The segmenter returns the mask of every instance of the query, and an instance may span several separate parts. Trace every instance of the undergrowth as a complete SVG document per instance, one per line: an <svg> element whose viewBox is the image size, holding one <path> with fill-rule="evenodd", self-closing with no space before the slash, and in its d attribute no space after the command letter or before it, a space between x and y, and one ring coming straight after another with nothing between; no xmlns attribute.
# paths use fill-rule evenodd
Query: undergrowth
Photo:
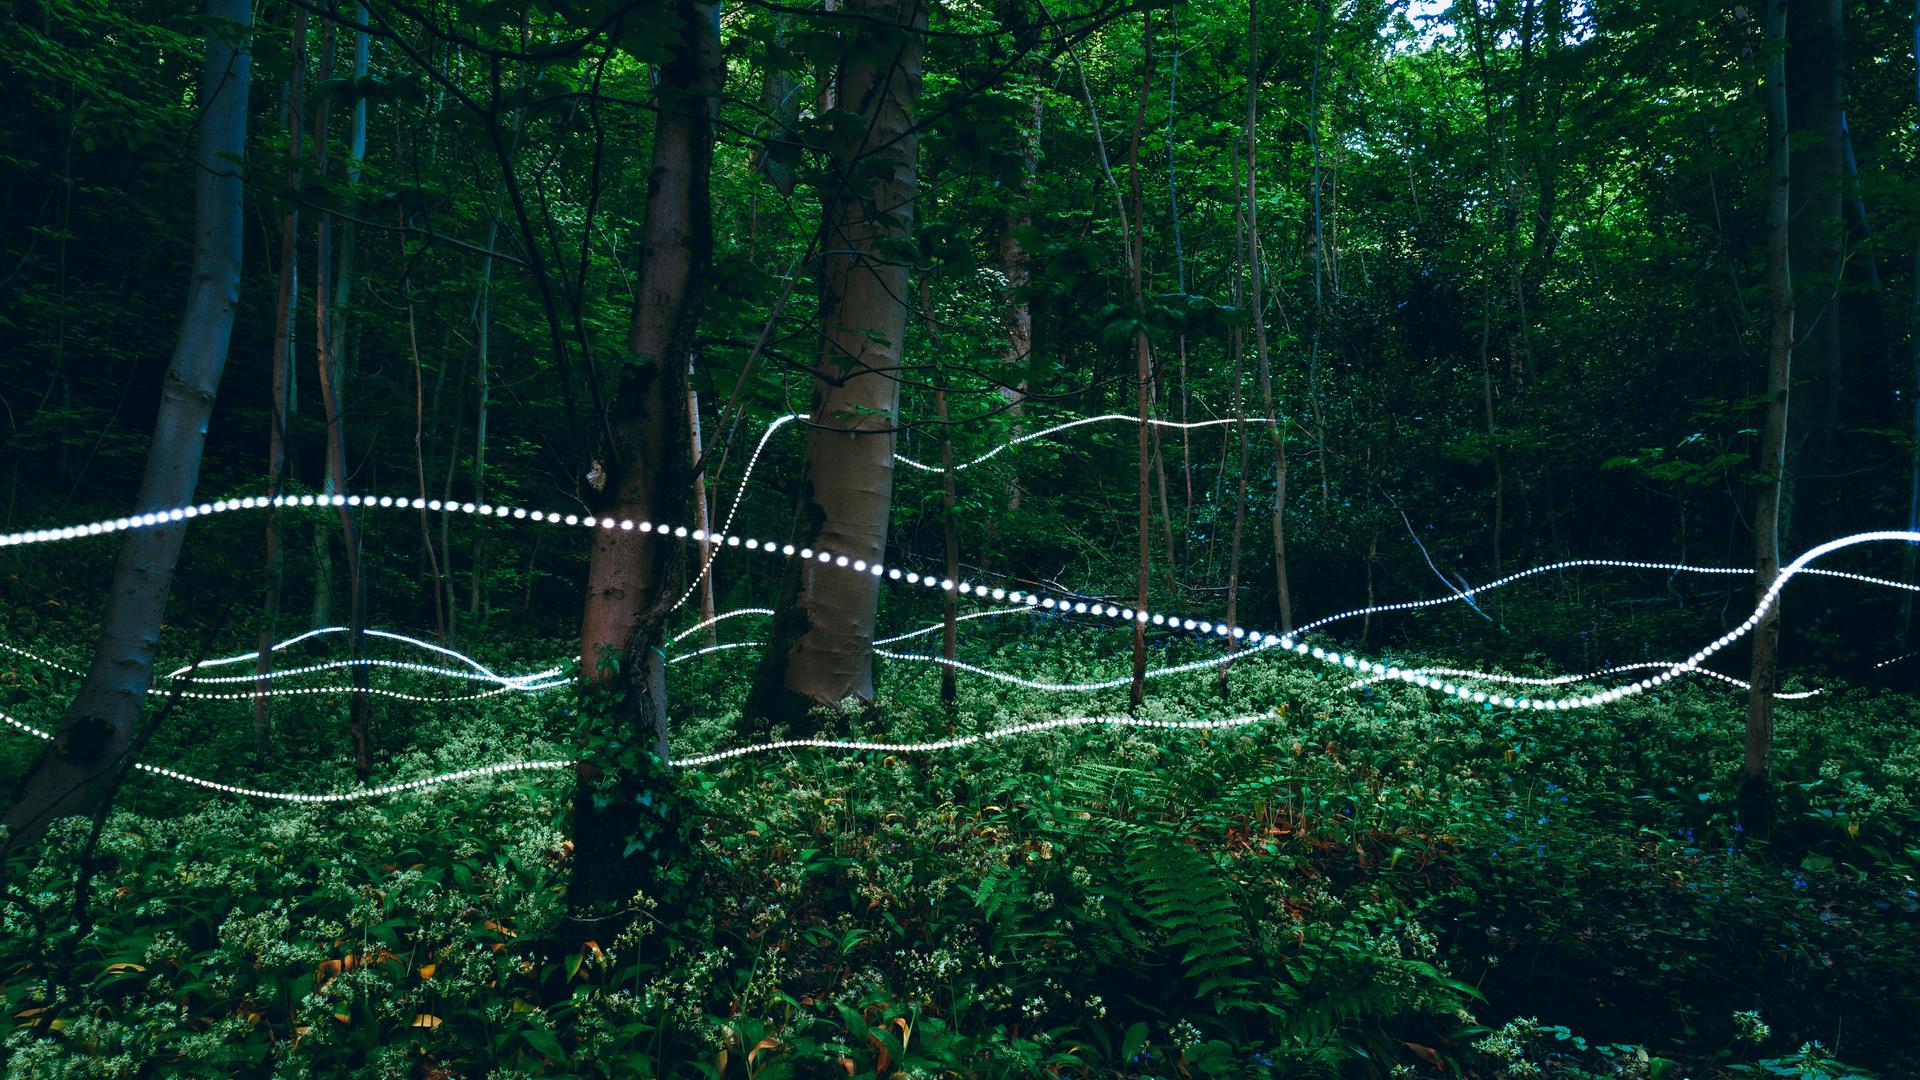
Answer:
<svg viewBox="0 0 1920 1080"><path fill-rule="evenodd" d="M701 821L697 874L663 875L662 895L634 895L627 930L561 949L570 778L561 772L458 784L365 804L309 808L236 801L145 778L124 790L95 856L91 926L71 917L84 822L69 820L9 858L0 970L8 1075L779 1076L1903 1076L1920 1070L1909 1024L1920 1013L1916 705L1910 697L1847 690L1783 709L1779 731L1780 825L1767 840L1743 836L1731 817L1741 700L1718 685L1683 686L1578 714L1527 713L1445 702L1413 688L1356 689L1319 666L1261 656L1238 662L1224 703L1209 672L1163 680L1141 714L1151 720L1266 713L1260 724L1206 733L1116 728L1069 729L930 755L781 752L677 774ZM345 699L285 699L269 754L255 756L242 704L183 708L148 754L226 781L312 791L352 785L341 749ZM565 692L452 706L381 704L384 775L401 778L512 758L565 757L572 721ZM883 663L878 709L826 719L858 736L921 739L1064 714L1122 712L1124 690L1087 700L965 679L957 706L940 707L931 669ZM1111 673L1120 656L1055 621L969 634L973 661L1060 679ZM730 744L746 687L723 653L673 667L678 753ZM8 665L4 710L50 727L56 685L25 662ZM38 746L13 733L0 743L0 771L17 780Z"/></svg>

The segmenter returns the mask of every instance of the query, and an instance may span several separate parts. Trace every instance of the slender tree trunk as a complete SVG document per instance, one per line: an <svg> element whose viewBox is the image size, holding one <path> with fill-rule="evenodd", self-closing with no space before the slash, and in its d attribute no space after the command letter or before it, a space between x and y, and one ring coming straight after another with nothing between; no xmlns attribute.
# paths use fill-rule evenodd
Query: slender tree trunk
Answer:
<svg viewBox="0 0 1920 1080"><path fill-rule="evenodd" d="M911 229L915 208L918 141L910 116L921 82L921 57L927 10L922 0L849 0L842 32L852 45L836 79L840 106L864 118L865 134L852 152L834 161L835 179L822 196L820 351L806 451L797 541L850 561L848 567L806 559L794 561L747 715L758 720L782 719L803 725L806 706L873 700L872 643L879 579L850 563L878 564L884 559L891 504L893 461L909 267L890 251Z"/></svg>
<svg viewBox="0 0 1920 1080"><path fill-rule="evenodd" d="M1910 484L1909 531L1920 531L1920 244L1916 244L1914 264L1910 351L1911 349L1909 392L1913 395L1912 414L1912 434L1915 440L1915 448L1909 462ZM1901 634L1902 652L1907 648L1912 625L1913 593L1908 592L1903 595L1901 614ZM1916 571L1916 554L1920 552L1920 546L1908 544L1905 551L1904 580L1912 581ZM1920 58L1920 0L1916 0L1914 30L1915 55ZM1915 103L1920 106L1920 67L1916 67Z"/></svg>
<svg viewBox="0 0 1920 1080"><path fill-rule="evenodd" d="M243 245L243 185L236 159L245 151L252 9L244 0L207 0L208 34L199 94L195 154L195 248L185 314L164 383L137 506L139 514L172 509L192 502L205 443L205 432L227 356L238 297ZM131 747L142 702L150 684L153 653L187 526L177 523L129 530L121 544L99 639L84 683L58 725L56 737L32 767L4 821L14 837L38 835L54 818L91 812L107 794L119 764Z"/></svg>
<svg viewBox="0 0 1920 1080"><path fill-rule="evenodd" d="M481 357L476 369L477 402L472 465L472 499L477 504L485 502L486 449L491 398L490 366L487 358L490 311L482 310L485 316L480 333L479 350ZM477 624L481 622L485 608L484 585L486 570L485 533L481 528L473 531L469 576L468 617ZM490 306L490 288L484 282L482 288L483 306Z"/></svg>
<svg viewBox="0 0 1920 1080"><path fill-rule="evenodd" d="M711 624L716 614L712 565L712 542L703 537L698 543L700 600L700 619ZM704 452L697 392L689 380L686 406L688 419L691 462L703 462ZM712 531L713 525L709 512L705 472L694 475L692 486L695 519L701 529ZM717 643L717 627L709 624L704 635L709 646ZM688 375L692 375L692 363L690 359Z"/></svg>
<svg viewBox="0 0 1920 1080"><path fill-rule="evenodd" d="M1767 400L1760 459L1764 480L1759 489L1754 524L1757 599L1765 594L1779 573L1781 504L1786 483L1786 444L1795 316L1790 258L1789 109L1785 57L1778 49L1785 33L1787 0L1767 0L1767 38L1776 51L1767 71L1766 92L1769 146L1768 237L1769 303L1771 314L1768 355ZM1769 765L1782 605L1776 600L1754 629L1745 750L1740 775L1740 811L1749 831L1764 837L1771 819Z"/></svg>
<svg viewBox="0 0 1920 1080"><path fill-rule="evenodd" d="M603 524L592 533L581 633L581 672L588 685L609 693L614 711L611 728L590 734L578 771L573 813L574 863L567 899L575 907L624 906L645 879L652 819L650 786L661 781L645 746L663 763L669 754L662 640L683 549L657 532L618 527L618 520L684 521L692 482L686 368L711 277L713 239L710 193L714 119L726 76L719 45L719 5L698 0L675 0L681 35L659 73L657 115L628 347L634 358L622 375L613 405L612 442L601 449L604 477L586 486L590 508ZM584 923L585 929L604 933L605 924Z"/></svg>
<svg viewBox="0 0 1920 1080"><path fill-rule="evenodd" d="M1792 187L1788 212L1796 327L1795 366L1803 388L1796 426L1795 474L1816 479L1817 486L1802 495L1791 480L1783 497L1788 521L1781 526L1789 539L1794 535L1795 507L1831 511L1832 481L1824 479L1837 471L1836 449L1846 365L1843 353L1841 288L1846 272L1846 224L1844 216L1844 56L1841 0L1794 0L1786 9L1786 83ZM1824 529L1824 514L1808 522L1815 530Z"/></svg>
<svg viewBox="0 0 1920 1080"><path fill-rule="evenodd" d="M1173 236L1177 287L1184 300L1188 291L1175 162L1174 118L1178 115L1177 96L1181 41L1178 30L1177 7L1169 9L1170 28L1173 41L1171 61L1166 140L1167 147L1168 203ZM1193 516L1193 487L1191 429L1184 426L1181 430L1182 458L1181 466L1184 500L1181 535L1184 543L1191 544ZM1190 423L1187 337L1183 327L1177 338L1178 371L1180 383L1180 421L1182 425ZM1183 559L1180 569L1187 567Z"/></svg>
<svg viewBox="0 0 1920 1080"><path fill-rule="evenodd" d="M1258 86L1258 3L1249 6L1248 21L1249 66L1246 123L1247 198L1246 213L1249 258L1250 306L1262 400L1275 452L1275 483L1271 514L1271 529L1275 563L1276 597L1282 631L1291 631L1293 620L1284 528L1287 476L1285 441L1286 422L1276 410L1266 332L1264 286L1258 217L1257 148Z"/></svg>
<svg viewBox="0 0 1920 1080"><path fill-rule="evenodd" d="M938 359L942 354L942 344L933 309L927 276L923 272L919 278L919 301L930 346L936 358L934 400L935 417L940 431L942 502L942 525L946 579L957 581L960 577L955 513L956 487L952 462L952 447L946 395L944 370ZM957 653L957 593L943 590L943 616L942 657L953 662ZM941 667L940 701L950 706L957 698L956 670L949 664Z"/></svg>
<svg viewBox="0 0 1920 1080"><path fill-rule="evenodd" d="M1322 210L1322 167L1320 143L1320 88L1327 26L1330 15L1328 0L1319 0L1310 79L1308 139L1311 162L1311 199L1312 229L1310 243L1313 277L1314 301L1308 362L1309 400L1314 418L1315 460L1320 476L1323 510L1330 500L1330 485L1326 458L1325 429L1319 370L1319 356L1325 313L1323 279L1325 275L1325 240Z"/></svg>
<svg viewBox="0 0 1920 1080"><path fill-rule="evenodd" d="M418 497L424 503L419 514L420 535L430 575L431 589L430 596L434 611L436 631L443 639L450 633L444 605L443 579L431 531L429 511L423 506L428 494L424 441L425 393L424 374L417 333L416 305L412 294L410 273L403 271L401 285L407 312L407 323L415 393L415 430L413 436ZM400 214L403 240L401 255L403 266L411 265L404 242L405 212Z"/></svg>
<svg viewBox="0 0 1920 1080"><path fill-rule="evenodd" d="M1226 590L1226 620L1229 626L1239 626L1238 600L1251 442L1245 415L1244 372L1244 332L1237 323L1230 329L1229 344L1233 370L1231 400L1232 431L1239 444L1239 456L1234 487L1234 512ZM1237 162L1234 167L1234 249L1235 261L1232 289L1234 307L1240 307L1247 265L1244 208L1241 203L1242 189L1238 183ZM1229 697L1229 663L1219 668L1218 687L1223 701ZM1228 637L1229 657L1235 648L1235 640Z"/></svg>
<svg viewBox="0 0 1920 1080"><path fill-rule="evenodd" d="M268 497L281 496L289 470L288 451L295 407L296 325L299 298L298 267L299 214L297 202L290 202L282 216L279 279L271 369L271 420L269 436ZM271 728L270 674L284 580L284 537L277 509L268 509L265 528L264 565L266 583L257 648L255 697L253 701L254 745L256 755L265 751ZM288 188L297 195L302 186L299 162L303 153L304 87L308 17L303 9L289 8L292 25L288 78L285 85L285 110L289 159L295 163L288 171Z"/></svg>
<svg viewBox="0 0 1920 1080"><path fill-rule="evenodd" d="M355 233L351 222L342 223L337 260L331 250L331 223L323 216L317 244L318 272L316 282L317 386L326 422L326 463L323 490L329 494L348 495L348 480L342 395L348 323L347 314L352 292ZM337 509L347 566L349 594L348 659L359 660L364 648L366 588L362 565L360 532L354 508L343 504ZM349 732L356 773L364 781L372 772L370 730L371 698L367 693L370 671L362 664L351 667L354 688L349 709ZM350 128L346 179L350 185L358 181L366 144L366 101L362 96L356 102ZM360 30L355 36L353 73L356 83L365 78L368 62L368 34ZM328 133L323 102L321 120L316 125L316 149L324 176ZM357 15L364 26L365 8L357 6Z"/></svg>
<svg viewBox="0 0 1920 1080"><path fill-rule="evenodd" d="M1032 84L1030 124L1023 147L1022 187L1010 195L999 242L999 259L1007 284L1007 301L1000 314L1007 337L1006 364L1021 371L1029 367L1033 343L1032 309L1023 292L1032 278L1029 260L1018 235L1032 223L1028 200L1039 165L1045 100L1040 80L1042 67L1036 60L1027 71ZM1022 376L1004 393L1009 403L1010 439L1022 435L1024 402L1027 384ZM1021 491L1017 464L1013 465L1014 472L1006 505L1008 512L1017 512L1021 506Z"/></svg>
<svg viewBox="0 0 1920 1080"><path fill-rule="evenodd" d="M315 230L315 301L316 366L331 364L331 312L334 246L331 216L323 212L317 215ZM313 586L312 621L317 627L331 623L333 610L333 559L328 531L317 516L313 523ZM313 127L314 172L325 183L331 136L330 121L332 94L319 95ZM322 46L317 71L323 85L333 80L337 35L333 19L322 19ZM322 453L322 488L331 491L331 457ZM327 423L326 438L331 439L332 423ZM323 381L321 391L324 412L326 396Z"/></svg>
<svg viewBox="0 0 1920 1080"><path fill-rule="evenodd" d="M1137 510L1138 562L1136 611L1148 611L1150 568L1150 454L1152 370L1151 351L1145 327L1144 272L1145 240L1144 208L1139 173L1139 152L1152 79L1152 12L1143 11L1143 41L1142 80L1133 124L1128 163L1132 211L1131 278L1130 283L1136 321L1135 340L1138 424L1138 505ZM1130 711L1137 711L1144 702L1146 660L1145 623L1137 618L1133 620L1132 678L1130 689Z"/></svg>

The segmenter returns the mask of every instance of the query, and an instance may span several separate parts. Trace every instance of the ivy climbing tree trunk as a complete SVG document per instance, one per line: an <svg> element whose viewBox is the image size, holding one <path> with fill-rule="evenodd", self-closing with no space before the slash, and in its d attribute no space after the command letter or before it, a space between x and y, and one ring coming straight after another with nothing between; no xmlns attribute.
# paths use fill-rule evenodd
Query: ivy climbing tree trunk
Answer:
<svg viewBox="0 0 1920 1080"><path fill-rule="evenodd" d="M805 455L797 543L871 566L884 559L888 531L909 268L893 248L911 232L917 183L918 139L910 116L921 83L921 55L928 11L922 0L849 0L838 23L849 47L835 83L839 107L860 117L858 142L835 154L830 185L822 194L820 349ZM747 716L802 725L807 706L873 700L872 641L880 581L864 568L797 558L792 564Z"/></svg>
<svg viewBox="0 0 1920 1080"><path fill-rule="evenodd" d="M244 153L250 68L251 6L244 0L208 0L206 48L198 98L195 155L195 244L187 302L174 352L165 376L136 513L158 512L186 505L193 499L206 439L207 425L227 358L239 290L243 232L243 186L238 158ZM30 771L3 821L15 837L38 835L54 818L91 812L112 784L122 758L128 753L151 677L152 659L187 525L178 522L127 531L120 547L99 638L85 680L58 726L55 738Z"/></svg>
<svg viewBox="0 0 1920 1080"><path fill-rule="evenodd" d="M691 485L687 367L711 275L713 243L710 190L714 120L725 77L719 42L719 5L698 0L676 0L680 36L659 73L658 103L628 345L631 355L612 402L611 437L584 491L599 525L592 533L579 657L592 719L578 767L573 813L574 863L567 896L573 907L624 906L644 878L664 801L653 794L668 752L668 717L664 678L663 629L673 603L680 543L658 531L622 526L625 521L685 522Z"/></svg>
<svg viewBox="0 0 1920 1080"><path fill-rule="evenodd" d="M1762 473L1754 519L1756 597L1765 596L1780 568L1780 516L1786 480L1786 446L1789 397L1796 316L1790 259L1789 110L1786 65L1781 45L1785 30L1787 0L1769 0L1766 10L1768 42L1775 50L1767 72L1766 87L1769 171L1767 260L1770 319L1767 373L1767 400L1759 465ZM1769 766L1782 606L1777 599L1754 629L1745 745L1740 777L1740 813L1749 831L1764 837L1771 817Z"/></svg>

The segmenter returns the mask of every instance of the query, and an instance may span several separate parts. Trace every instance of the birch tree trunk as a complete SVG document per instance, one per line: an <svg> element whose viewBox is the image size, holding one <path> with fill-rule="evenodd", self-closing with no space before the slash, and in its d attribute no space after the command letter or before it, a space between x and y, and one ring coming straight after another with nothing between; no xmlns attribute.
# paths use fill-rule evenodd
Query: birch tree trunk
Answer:
<svg viewBox="0 0 1920 1080"><path fill-rule="evenodd" d="M861 116L862 138L834 161L835 181L822 196L820 350L807 443L796 543L872 565L884 558L891 506L893 461L909 269L890 248L911 233L917 184L918 142L910 115L921 84L921 55L928 10L921 0L849 0L841 33L852 40L835 84L839 107ZM803 725L807 706L873 700L872 641L880 581L866 570L809 560L795 560L748 711L750 717Z"/></svg>
<svg viewBox="0 0 1920 1080"><path fill-rule="evenodd" d="M1764 595L1779 572L1781 506L1786 485L1786 443L1795 315L1790 258L1789 114L1784 53L1779 48L1785 32L1787 0L1767 0L1768 43L1776 48L1766 78L1770 172L1768 194L1768 289L1771 314L1767 375L1767 405L1762 438L1760 465L1765 477L1758 494L1754 523L1757 598ZM1744 758L1740 772L1740 813L1749 831L1764 838L1771 816L1769 765L1780 631L1781 607L1777 599L1754 629Z"/></svg>
<svg viewBox="0 0 1920 1080"><path fill-rule="evenodd" d="M188 297L177 343L164 381L136 513L169 510L192 502L203 453L207 424L227 358L239 290L243 231L243 183L235 159L245 152L252 10L246 0L207 0L209 27L199 94L195 155L195 246ZM17 836L35 836L57 817L91 812L111 784L120 760L127 754L151 678L151 660L187 526L176 523L128 531L120 547L99 638L84 682L60 723L55 737L28 774L3 823Z"/></svg>

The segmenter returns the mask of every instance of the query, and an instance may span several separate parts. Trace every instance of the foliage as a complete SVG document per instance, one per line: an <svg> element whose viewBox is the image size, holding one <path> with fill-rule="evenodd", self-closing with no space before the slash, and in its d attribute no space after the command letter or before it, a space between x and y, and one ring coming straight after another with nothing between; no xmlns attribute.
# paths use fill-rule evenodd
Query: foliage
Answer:
<svg viewBox="0 0 1920 1080"><path fill-rule="evenodd" d="M1783 715L1781 772L1796 824L1770 846L1746 842L1733 827L1724 763L1739 750L1716 688L1684 688L1582 717L1438 707L1412 689L1356 695L1289 663L1238 663L1230 702L1218 703L1206 674L1167 681L1142 715L1153 720L1286 706L1260 725L1206 735L1095 728L922 757L790 753L750 758L686 775L705 823L687 867L633 904L643 914L617 936L562 948L567 785L552 778L463 784L334 811L205 800L196 809L164 809L181 791L143 782L109 823L96 882L101 914L83 940L64 936L78 821L9 865L7 1043L13 1074L178 1073L506 1070L521 1075L807 1076L848 1061L857 1075L1295 1075L1678 1076L1677 1068L1762 1075L1854 1076L1813 1047L1844 1014L1848 1058L1898 1074L1915 1065L1898 1018L1911 1013L1919 829L1909 700L1854 691ZM420 753L395 759L400 774L495 760L528 729L566 740L567 704L417 714ZM875 735L924 738L955 717L970 730L1034 718L1058 703L965 683L957 714L940 708L933 674L894 668ZM730 736L744 686L736 668L714 662L673 667L676 690L716 705L675 732L680 753ZM1083 629L1054 625L1050 664L1097 669ZM192 769L218 770L218 745L170 744L158 750ZM1000 663L1031 663L1030 635L1000 631ZM284 786L321 787L325 775L287 767Z"/></svg>

